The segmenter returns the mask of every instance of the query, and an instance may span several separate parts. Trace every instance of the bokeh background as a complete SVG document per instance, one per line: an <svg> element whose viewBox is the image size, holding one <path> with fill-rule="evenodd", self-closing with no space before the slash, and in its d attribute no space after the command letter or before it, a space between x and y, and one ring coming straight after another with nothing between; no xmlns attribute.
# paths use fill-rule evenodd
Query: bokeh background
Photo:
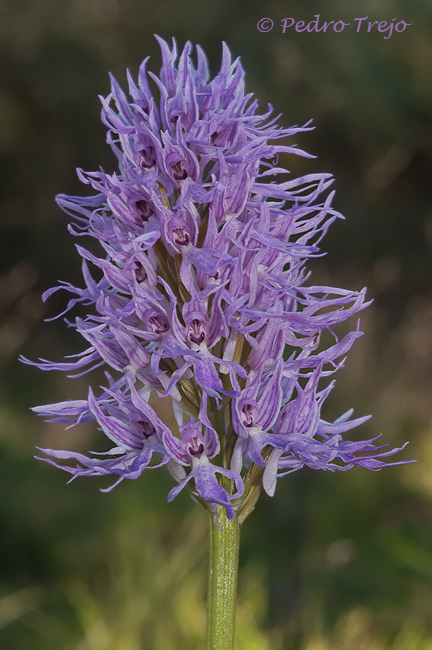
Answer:
<svg viewBox="0 0 432 650"><path fill-rule="evenodd" d="M298 145L317 155L316 160L282 160L294 173L331 172L336 176L336 207L348 218L333 225L324 243L329 255L313 264L314 282L358 289L366 285L375 303L362 315L363 338L358 341L339 377L325 414L330 418L354 406L356 414L374 414L360 432L365 438L382 432L390 446L412 441L400 458L416 458L418 463L373 473L358 469L337 474L303 470L281 481L273 500L264 495L243 530L239 590L237 650L423 650L432 648L432 264L431 160L432 156L432 5L426 0L386 0L289 2L165 0L2 0L0 7L0 373L0 646L6 650L198 650L203 647L207 550L207 515L185 495L169 506L165 501L172 479L162 471L125 483L108 495L99 493L103 481L82 479L66 486L66 475L32 459L35 445L88 450L98 444L98 433L85 427L64 433L62 425L46 424L28 411L30 406L85 395L89 376L73 380L18 364L17 355L58 359L81 349L81 343L62 321L42 323L66 304L61 293L44 306L39 295L59 280L80 282L79 261L63 215L53 202L57 193L81 194L74 168L115 170L115 161L105 141L98 96L109 93L108 70L124 82L127 66L134 74L144 56L152 55L151 69L158 72L160 60L153 33L201 44L208 53L214 74L219 68L222 39L244 61L249 90L276 107L285 126L314 118L316 130L297 138ZM356 17L384 20L400 18L413 25L388 39L376 32L281 33L279 21L286 16L309 21L318 12L323 19L351 21ZM261 34L255 26L262 16L274 19L274 31Z"/></svg>

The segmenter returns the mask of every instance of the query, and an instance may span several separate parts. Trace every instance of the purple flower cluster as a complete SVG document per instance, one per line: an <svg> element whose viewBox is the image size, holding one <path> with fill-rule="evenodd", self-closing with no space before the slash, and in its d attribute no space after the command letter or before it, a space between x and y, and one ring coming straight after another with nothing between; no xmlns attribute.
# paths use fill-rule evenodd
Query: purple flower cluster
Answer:
<svg viewBox="0 0 432 650"><path fill-rule="evenodd" d="M79 453L45 449L46 462L77 461L60 467L77 476L114 474L117 479L114 485L126 478L137 478L147 468L165 465L179 484L167 496L172 500L187 483L196 496L211 507L224 506L230 519L236 507L245 514L252 508L261 486L272 496L278 477L304 467L333 470L359 466L377 471L385 464L381 458L398 450L384 452L371 441L346 442L341 435L368 418L351 419L351 410L331 424L321 418L321 408L334 383L320 388L320 380L337 372L360 330L338 338L333 328L365 307L365 292L306 285L305 262L320 254L318 245L333 220L340 216L331 206L333 193L326 192L332 181L329 174L313 174L290 180L278 180L289 172L277 166L278 154L308 155L295 147L270 143L312 128L308 125L286 129L277 126L270 107L262 116L252 95L244 93L244 71L224 44L221 71L211 80L205 55L198 46L194 64L189 42L178 57L176 48L159 39L163 62L159 77L146 70L147 59L141 64L137 83L129 76L129 99L113 78L111 95L102 100L102 118L108 129L108 140L118 160L119 173L77 171L80 179L97 193L85 198L60 195L56 201L72 219L71 234L96 238L105 252L99 257L80 246L85 289L65 283L46 292L45 299L60 288L72 294L64 313L78 303L93 306L92 313L74 324L89 345L83 352L63 363L40 360L36 367L82 374L100 366L108 366L106 385L97 397L90 388L87 399L66 401L33 409L55 421L72 424L95 421L114 446L104 453L88 457ZM177 427L171 431L148 403L152 392L171 397ZM331 334L327 348L319 341L323 332Z"/></svg>

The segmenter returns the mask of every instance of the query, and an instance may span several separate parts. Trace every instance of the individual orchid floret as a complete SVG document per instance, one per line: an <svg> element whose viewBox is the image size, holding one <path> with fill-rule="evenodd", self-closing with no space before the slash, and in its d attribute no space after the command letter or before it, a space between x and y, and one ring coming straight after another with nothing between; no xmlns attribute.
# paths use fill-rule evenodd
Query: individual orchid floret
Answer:
<svg viewBox="0 0 432 650"><path fill-rule="evenodd" d="M116 445L101 455L109 458L89 458L79 453L55 450L41 449L48 456L61 460L75 460L80 464L74 467L68 466L60 466L72 475L72 480L78 476L92 476L112 474L119 476L118 480L105 491L109 491L116 485L125 478L138 478L155 457L159 460L155 466L159 467L169 462L170 458L162 443L161 436L151 419L147 418L126 399L117 396L117 403L97 401L90 388L87 404L89 413L98 424L108 439ZM41 458L47 462L55 464L50 458Z"/></svg>
<svg viewBox="0 0 432 650"><path fill-rule="evenodd" d="M176 487L172 489L168 496L168 501L174 499L188 482L193 480L195 491L199 497L213 506L220 504L226 508L228 519L235 517L232 501L242 496L244 491L244 486L241 477L237 472L212 464L209 460L218 454L220 447L220 443L215 429L205 427L204 433L201 432L202 424L191 420L180 426L181 441L171 435L166 437L165 444L174 459L183 465L190 466L191 470L183 481ZM217 482L216 473L225 477L235 484L236 492L230 496L224 488Z"/></svg>
<svg viewBox="0 0 432 650"><path fill-rule="evenodd" d="M141 64L137 81L128 73L128 95L112 77L110 94L102 100L102 119L119 168L113 172L78 170L79 179L90 188L90 197L58 196L57 203L71 219L69 231L80 240L76 250L82 259L83 287L75 287L65 281L44 293L44 300L60 289L71 296L61 316L80 304L89 314L70 323L86 342L84 350L61 362L22 360L43 370L62 371L79 376L101 366L106 367L107 387L90 389L86 400L74 400L34 408L37 413L72 426L81 422L93 422L115 447L90 455L45 449L46 461L76 476L113 476L116 482L139 477L144 470L165 466L178 484L168 493L170 502L187 485L194 496L216 515L223 508L228 518L242 520L252 510L261 488L272 495L281 476L304 467L332 470L357 466L375 470L385 466L385 458L399 450L384 451L371 440L354 442L343 439L346 432L362 424L367 418L351 419L351 411L331 424L320 413L333 385L332 376L343 366L345 356L359 335L358 315L367 305L365 292L308 284L308 260L322 255L321 242L332 222L342 216L332 207L331 175L317 173L291 178L282 163L291 156L311 157L288 139L312 128L310 122L290 128L279 127L270 107L261 114L253 95L245 93L244 70L224 43L220 71L212 79L204 52L188 43L181 52L158 37L163 61L159 76L148 71L148 58ZM151 399L170 396L173 418ZM357 318L353 331L340 335L338 327L354 314ZM91 251L83 243L89 236Z"/></svg>

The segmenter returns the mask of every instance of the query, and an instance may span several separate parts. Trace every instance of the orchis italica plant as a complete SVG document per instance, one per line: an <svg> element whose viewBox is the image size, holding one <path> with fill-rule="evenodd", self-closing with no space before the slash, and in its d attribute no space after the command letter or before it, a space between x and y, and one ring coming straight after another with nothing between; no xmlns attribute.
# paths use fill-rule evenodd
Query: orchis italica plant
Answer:
<svg viewBox="0 0 432 650"><path fill-rule="evenodd" d="M361 333L358 328L339 339L335 327L367 306L364 292L307 284L306 262L321 254L319 245L330 224L341 215L332 208L331 175L311 174L290 180L287 170L277 166L279 153L311 157L294 146L277 142L313 128L309 124L288 128L277 126L271 107L262 115L252 94L245 94L243 69L224 43L221 71L211 79L204 51L196 47L196 62L191 58L192 47L188 42L180 55L159 38L163 61L159 77L147 71L147 58L141 65L137 82L128 74L129 98L112 78L112 93L102 100L102 117L120 169L115 173L77 171L80 179L96 193L84 198L59 195L56 202L73 219L69 231L80 238L87 234L102 246L100 258L79 244L85 287L79 289L66 282L44 293L44 300L61 288L72 295L64 313L78 303L91 307L88 317L75 319L75 328L87 342L86 350L61 364L40 359L37 368L83 374L99 366L106 367L106 385L99 390L89 389L88 397L35 408L35 412L69 425L94 421L113 445L103 455L44 449L45 460L77 477L110 475L115 479L104 492L125 479L137 479L145 469L165 466L177 483L167 497L172 500L186 487L211 512L211 547L209 604L208 648L232 648L233 640L239 525L253 509L261 489L273 496L279 478L305 466L315 469L344 470L357 466L377 471L386 464L384 458L399 450L385 451L372 440L350 442L342 436L368 418L351 419L351 410L332 423L321 418L321 409L334 384L320 385L343 365L345 355ZM170 396L177 426L172 431L148 402L154 390L160 396ZM321 341L323 331L331 334L327 348Z"/></svg>

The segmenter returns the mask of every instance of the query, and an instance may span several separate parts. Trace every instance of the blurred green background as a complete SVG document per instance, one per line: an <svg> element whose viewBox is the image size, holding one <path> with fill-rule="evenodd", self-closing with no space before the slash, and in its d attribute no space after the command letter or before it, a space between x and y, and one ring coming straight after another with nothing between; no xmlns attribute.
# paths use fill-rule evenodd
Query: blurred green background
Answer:
<svg viewBox="0 0 432 650"><path fill-rule="evenodd" d="M286 126L314 118L316 130L297 138L298 145L317 155L317 160L282 160L294 173L331 172L336 176L336 207L348 218L334 225L323 243L329 255L313 265L314 282L358 289L366 284L375 303L362 315L363 338L358 341L339 377L325 413L330 419L352 406L358 415L373 413L373 419L358 433L365 437L384 432L385 441L394 446L412 441L401 457L419 459L416 464L375 473L358 470L336 474L304 470L280 481L274 500L264 495L243 530L239 590L237 650L423 650L432 648L432 283L430 258L432 243L431 173L432 145L432 5L427 1L362 0L318 2L212 2L193 0L2 0L0 7L0 367L2 387L0 401L0 648L7 650L198 650L203 647L207 550L207 516L185 495L169 506L165 498L173 480L160 471L126 483L108 495L99 493L103 481L82 479L66 486L66 475L32 459L35 446L92 449L99 436L89 427L65 432L61 425L46 424L28 411L29 406L85 395L89 377L73 380L18 364L17 354L54 359L81 350L81 343L62 321L42 323L66 304L61 293L44 306L39 295L60 279L80 283L79 260L64 217L52 200L57 193L82 194L74 168L115 170L115 161L105 141L98 95L109 93L108 70L124 83L127 66L134 74L144 56L152 55L151 70L159 71L160 60L153 33L201 44L209 55L213 74L218 70L223 39L244 63L249 90L256 93L263 107L272 102ZM413 26L387 40L377 32L280 33L280 20L286 16L308 21L317 13L327 20L402 18ZM274 19L274 31L260 34L255 25L262 16Z"/></svg>

